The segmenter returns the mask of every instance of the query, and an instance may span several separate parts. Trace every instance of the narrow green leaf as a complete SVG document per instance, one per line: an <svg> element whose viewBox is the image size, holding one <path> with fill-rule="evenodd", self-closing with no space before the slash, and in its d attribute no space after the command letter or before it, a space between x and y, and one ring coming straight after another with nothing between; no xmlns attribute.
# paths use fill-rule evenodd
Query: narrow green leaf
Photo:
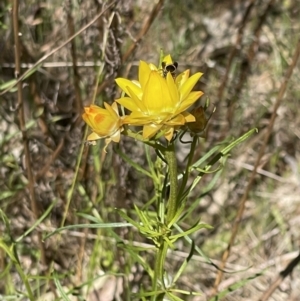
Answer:
<svg viewBox="0 0 300 301"><path fill-rule="evenodd" d="M220 149L225 146L224 145L228 143L228 139L226 139L219 144L215 146L205 154L197 161L190 167L194 169L200 166L208 160L214 154L220 152Z"/></svg>
<svg viewBox="0 0 300 301"><path fill-rule="evenodd" d="M59 228L48 234L44 237L44 241L45 240L57 233L61 232L65 230L74 230L83 228L96 229L100 229L100 228L104 229L109 228L107 229L116 228L125 227L129 227L133 226L129 223L125 223L119 222L121 223L108 223L88 224L84 224L70 225L63 227Z"/></svg>
<svg viewBox="0 0 300 301"><path fill-rule="evenodd" d="M167 291L166 293L169 299L173 301L186 301L182 299L172 293L173 292Z"/></svg>
<svg viewBox="0 0 300 301"><path fill-rule="evenodd" d="M59 280L56 274L54 274L53 278L56 286L58 290L58 291L63 299L65 301L71 301L65 292L62 286L61 285Z"/></svg>
<svg viewBox="0 0 300 301"><path fill-rule="evenodd" d="M254 279L264 274L262 273L258 273L254 275L245 279L242 279L242 280L235 283L231 286L219 293L215 296L209 299L209 301L218 301L222 299L224 297L236 290L244 286L249 282Z"/></svg>
<svg viewBox="0 0 300 301"><path fill-rule="evenodd" d="M144 211L140 210L139 209L135 204L134 206L135 210L141 222L145 228L148 228L152 230L152 229L151 225L149 221L149 217L146 216Z"/></svg>
<svg viewBox="0 0 300 301"><path fill-rule="evenodd" d="M235 140L223 149L213 157L205 167L204 170L207 171L218 161L224 156L228 155L229 152L236 146L248 138L255 132L258 130L256 128L249 131L242 136ZM200 172L191 185L185 191L181 197L186 197L196 186L201 179L204 173Z"/></svg>
<svg viewBox="0 0 300 301"><path fill-rule="evenodd" d="M154 273L153 271L145 259L136 253L132 246L122 243L117 244L124 249L129 253L130 253L131 258L143 266L143 267L148 274L151 278L152 279L153 279Z"/></svg>
<svg viewBox="0 0 300 301"><path fill-rule="evenodd" d="M204 294L202 293L192 291L188 291L179 289L173 289L173 288L169 290L172 292L180 293L182 294L194 296L201 296Z"/></svg>
<svg viewBox="0 0 300 301"><path fill-rule="evenodd" d="M100 223L103 221L101 220L97 217L84 213L80 213L80 212L76 214L76 215L81 217L94 223Z"/></svg>
<svg viewBox="0 0 300 301"><path fill-rule="evenodd" d="M189 229L186 231L182 232L182 233L170 236L170 240L173 241L175 241L181 237L190 235L191 234L199 230L204 228L208 229L212 229L213 227L208 224L204 223L200 223L193 226Z"/></svg>
<svg viewBox="0 0 300 301"><path fill-rule="evenodd" d="M138 230L141 226L139 222L137 222L124 213L122 210L118 209L117 210L118 214L129 223L136 227Z"/></svg>
<svg viewBox="0 0 300 301"><path fill-rule="evenodd" d="M218 269L219 269L211 260L197 245L195 248L195 249L199 255L201 255L207 263L212 265L216 267ZM193 241L192 240L189 236L183 236L184 239L190 244L192 244ZM182 233L183 232L185 232L176 224L174 224L174 226L178 231Z"/></svg>
<svg viewBox="0 0 300 301"><path fill-rule="evenodd" d="M121 158L125 161L131 166L135 168L136 170L149 177L152 178L152 175L139 164L136 163L127 156L122 152L121 153L120 149L116 148L116 151Z"/></svg>
<svg viewBox="0 0 300 301"><path fill-rule="evenodd" d="M156 290L154 291L148 292L138 293L134 293L132 294L133 300L137 300L134 298L138 297L136 298L154 297L157 296L165 292L161 290Z"/></svg>
<svg viewBox="0 0 300 301"><path fill-rule="evenodd" d="M190 260L191 259L195 249L195 244L193 240L192 241L191 248L188 256L183 262L181 266L178 270L173 279L172 284L173 285L175 284L183 272L187 265Z"/></svg>
<svg viewBox="0 0 300 301"><path fill-rule="evenodd" d="M38 220L36 220L34 224L24 233L19 237L16 240L16 242L18 242L22 241L24 237L25 237L33 231L48 215L51 211L57 202L57 200L54 200L52 203L42 215Z"/></svg>
<svg viewBox="0 0 300 301"><path fill-rule="evenodd" d="M10 258L11 260L14 264L18 264L18 261L14 254L13 250L12 252L12 247L9 247L2 239L1 237L0 240L0 249L1 247Z"/></svg>
<svg viewBox="0 0 300 301"><path fill-rule="evenodd" d="M16 84L17 86L17 80L15 79L8 81L0 85L0 90L4 90L9 89L9 92L15 92L17 89ZM38 66L32 67L25 72L24 74L24 76L26 72L26 76L22 79L24 80L37 71L37 70L40 66L40 63Z"/></svg>
<svg viewBox="0 0 300 301"><path fill-rule="evenodd" d="M16 80L14 79L7 81L6 82L1 84L0 86L0 90L4 90L15 85L16 84ZM13 92L17 90L17 88L16 88L13 90L10 91Z"/></svg>
<svg viewBox="0 0 300 301"><path fill-rule="evenodd" d="M6 141L10 141L14 136L21 135L21 131L19 130L13 132L12 133L7 135L1 140L0 141L0 146L2 146ZM25 126L27 130L31 128L36 124L36 120L34 120L32 119L27 122Z"/></svg>
<svg viewBox="0 0 300 301"><path fill-rule="evenodd" d="M17 190L12 191L8 190L6 191L2 191L0 195L0 201L11 197L15 195L17 192Z"/></svg>
<svg viewBox="0 0 300 301"><path fill-rule="evenodd" d="M233 148L241 143L247 139L253 134L259 131L255 128L250 130L243 135L237 139L235 140L221 151L223 155L227 155Z"/></svg>

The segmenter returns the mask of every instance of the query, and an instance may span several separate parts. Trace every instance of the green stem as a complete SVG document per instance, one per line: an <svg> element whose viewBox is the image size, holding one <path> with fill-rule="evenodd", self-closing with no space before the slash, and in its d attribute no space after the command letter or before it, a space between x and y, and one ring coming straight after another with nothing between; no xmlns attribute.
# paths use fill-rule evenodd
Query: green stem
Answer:
<svg viewBox="0 0 300 301"><path fill-rule="evenodd" d="M195 136L193 139L191 146L190 152L188 158L188 160L181 184L178 195L178 202L182 201L182 197L184 190L185 190L189 175L190 171L190 167L192 164L192 162L194 155L197 143L197 139L199 139Z"/></svg>
<svg viewBox="0 0 300 301"><path fill-rule="evenodd" d="M168 146L168 148L163 152L166 162L168 163L170 187L170 193L169 198L167 204L167 214L165 224L166 227L170 223L176 214L177 208L178 207L177 200L178 187L177 172L177 162L175 154L175 147L173 143ZM154 296L151 300L162 301L165 294L164 289L164 265L167 253L169 246L167 242L167 237L164 238L162 235L160 239L160 244L156 254L154 271L153 284L153 291L163 290L164 291ZM171 232L167 232L163 235L169 236Z"/></svg>
<svg viewBox="0 0 300 301"><path fill-rule="evenodd" d="M168 246L165 240L161 240L161 244L159 248L157 250L157 254L156 254L154 271L153 284L153 292L157 291L158 289L161 290L161 288L164 288L164 278L163 280L164 274L164 264L168 248ZM160 300L160 295L164 295L164 293L159 293L161 294L154 295L152 300ZM160 285L157 284L160 283Z"/></svg>
<svg viewBox="0 0 300 301"><path fill-rule="evenodd" d="M177 162L175 154L175 147L173 143L172 143L165 152L165 158L168 164L169 169L170 189L170 193L167 205L168 210L167 213L166 224L169 224L172 220L176 213L178 205L177 203L178 191L177 166Z"/></svg>

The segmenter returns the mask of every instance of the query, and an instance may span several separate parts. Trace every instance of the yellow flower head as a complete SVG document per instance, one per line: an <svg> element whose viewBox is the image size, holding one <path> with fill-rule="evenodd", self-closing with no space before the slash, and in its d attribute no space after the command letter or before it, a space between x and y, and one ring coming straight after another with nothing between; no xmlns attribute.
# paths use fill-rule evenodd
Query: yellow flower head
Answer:
<svg viewBox="0 0 300 301"><path fill-rule="evenodd" d="M88 136L87 141L93 141L99 139L105 138L105 146L104 150L106 150L107 145L112 141L116 142L120 142L120 136L122 129L123 131L122 124L122 120L119 116L117 104L115 101L111 106L104 102L105 109L94 105L89 106L84 108L85 112L82 116L83 120L90 126L93 132Z"/></svg>
<svg viewBox="0 0 300 301"><path fill-rule="evenodd" d="M194 86L203 74L198 72L189 78L189 69L180 74L174 79L171 73L167 72L166 77L162 76L158 69L154 65L141 61L139 67L139 81L132 81L122 78L116 79L117 84L128 96L115 100L133 113L123 119L125 124L143 125L143 138L151 138L161 130L168 141L172 140L173 132L188 122L195 122L195 117L186 111L204 92L198 91L191 92ZM171 64L172 60L170 56L166 56L164 60L167 64Z"/></svg>

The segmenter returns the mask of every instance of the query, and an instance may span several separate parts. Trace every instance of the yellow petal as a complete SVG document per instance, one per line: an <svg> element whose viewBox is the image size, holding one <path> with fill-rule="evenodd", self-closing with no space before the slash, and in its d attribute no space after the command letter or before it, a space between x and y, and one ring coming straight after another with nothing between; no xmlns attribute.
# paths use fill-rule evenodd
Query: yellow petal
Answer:
<svg viewBox="0 0 300 301"><path fill-rule="evenodd" d="M166 78L168 89L170 93L171 98L173 103L173 108L175 109L178 104L179 106L179 93L176 85L174 81L174 79L170 72L167 73L167 78Z"/></svg>
<svg viewBox="0 0 300 301"><path fill-rule="evenodd" d="M140 104L136 102L133 98L127 97L123 97L119 99L116 99L117 104L118 103L127 109L131 111L140 111Z"/></svg>
<svg viewBox="0 0 300 301"><path fill-rule="evenodd" d="M174 110L174 106L171 98L167 84L165 79L160 76L157 72L151 71L147 84L144 91L143 98L143 103L144 103L148 113L152 115L155 114L159 114L162 112L166 112Z"/></svg>
<svg viewBox="0 0 300 301"><path fill-rule="evenodd" d="M107 153L106 149L109 144L110 143L112 139L110 137L105 139L105 144L104 149L103 149L105 153Z"/></svg>
<svg viewBox="0 0 300 301"><path fill-rule="evenodd" d="M111 137L110 135L111 140L117 143L121 142L120 141L121 135L121 130L116 131Z"/></svg>
<svg viewBox="0 0 300 301"><path fill-rule="evenodd" d="M198 72L187 79L180 88L180 99L183 100L186 98L193 88L197 82L203 74L203 73Z"/></svg>
<svg viewBox="0 0 300 301"><path fill-rule="evenodd" d="M110 115L108 111L102 108L95 105L90 105L92 106L86 107L84 108L85 112L82 116L82 117L84 120L89 126L93 128L97 127L97 125L98 121L102 119L109 118Z"/></svg>
<svg viewBox="0 0 300 301"><path fill-rule="evenodd" d="M137 96L137 97L141 99L143 92L141 88L134 82L136 81L131 81L124 78L117 78L115 80L117 84L127 95L132 96L131 94L132 93ZM128 89L129 86L131 90L131 92Z"/></svg>
<svg viewBox="0 0 300 301"><path fill-rule="evenodd" d="M134 110L141 111L139 110L144 111L146 110L146 108L144 104L137 96L133 94L132 97L132 99L135 105L136 105L136 109ZM131 89L132 88L128 87L128 90L131 91Z"/></svg>
<svg viewBox="0 0 300 301"><path fill-rule="evenodd" d="M184 116L185 120L186 123L195 122L196 120L195 116L186 111L181 114Z"/></svg>
<svg viewBox="0 0 300 301"><path fill-rule="evenodd" d="M85 114L82 114L82 117L85 122L86 124L87 122L87 125L91 127L92 126L91 123L89 116L87 113L83 113Z"/></svg>
<svg viewBox="0 0 300 301"><path fill-rule="evenodd" d="M123 124L139 125L143 125L151 123L153 121L153 117L151 116L147 116L142 113L142 112L135 111L130 114L130 115L125 117L123 120Z"/></svg>
<svg viewBox="0 0 300 301"><path fill-rule="evenodd" d="M119 116L117 104L116 102L112 102L114 103L110 106L108 103L104 102L104 105L109 114L114 118L117 119L119 118Z"/></svg>
<svg viewBox="0 0 300 301"><path fill-rule="evenodd" d="M91 141L100 139L103 137L101 137L94 132L92 132L87 138L88 141Z"/></svg>
<svg viewBox="0 0 300 301"><path fill-rule="evenodd" d="M180 113L184 111L197 101L204 93L201 91L192 91L194 92L190 92L190 93L187 98L186 98L181 102L180 107L177 112Z"/></svg>
<svg viewBox="0 0 300 301"><path fill-rule="evenodd" d="M151 63L148 64L150 69L156 71L158 71L157 67L155 65Z"/></svg>
<svg viewBox="0 0 300 301"><path fill-rule="evenodd" d="M170 120L166 122L165 123L165 124L170 125L184 125L186 121L184 116L181 114L178 115L174 118L173 118Z"/></svg>
<svg viewBox="0 0 300 301"><path fill-rule="evenodd" d="M157 132L161 129L162 125L145 125L143 128L143 138L148 139L152 138Z"/></svg>
<svg viewBox="0 0 300 301"><path fill-rule="evenodd" d="M144 90L148 81L150 74L151 70L148 64L149 63L143 62L145 61L140 61L139 68L139 81L141 85L142 90Z"/></svg>
<svg viewBox="0 0 300 301"><path fill-rule="evenodd" d="M178 88L180 88L186 81L189 77L190 72L189 68L188 70L186 70L178 75L175 80L175 82Z"/></svg>
<svg viewBox="0 0 300 301"><path fill-rule="evenodd" d="M164 134L165 138L170 142L172 140L174 133L174 127L170 127Z"/></svg>
<svg viewBox="0 0 300 301"><path fill-rule="evenodd" d="M173 64L173 62L172 58L170 54L168 54L168 55L164 57L163 62L167 64L165 65Z"/></svg>

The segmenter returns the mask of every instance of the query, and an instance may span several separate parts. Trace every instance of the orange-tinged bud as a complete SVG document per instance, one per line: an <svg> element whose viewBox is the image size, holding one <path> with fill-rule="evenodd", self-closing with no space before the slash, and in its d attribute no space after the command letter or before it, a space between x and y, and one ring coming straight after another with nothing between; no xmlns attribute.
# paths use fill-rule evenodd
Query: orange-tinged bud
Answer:
<svg viewBox="0 0 300 301"><path fill-rule="evenodd" d="M87 141L93 141L99 139L105 138L106 144L105 148L111 141L118 142L120 141L120 134L123 129L122 126L123 125L122 120L118 114L118 110L117 103L114 102L111 106L104 102L105 109L95 105L93 105L84 108L85 112L82 116L83 120L90 126L93 132L88 136Z"/></svg>

